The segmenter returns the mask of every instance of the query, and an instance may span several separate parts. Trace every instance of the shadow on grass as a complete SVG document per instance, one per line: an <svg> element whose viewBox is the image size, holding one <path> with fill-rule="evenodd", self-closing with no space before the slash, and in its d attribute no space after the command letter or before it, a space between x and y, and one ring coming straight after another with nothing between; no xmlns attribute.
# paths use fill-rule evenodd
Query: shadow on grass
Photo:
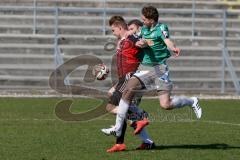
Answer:
<svg viewBox="0 0 240 160"><path fill-rule="evenodd" d="M192 145L188 144L178 145L166 145L156 146L155 150L173 149L200 149L198 150L207 149L224 149L222 150L231 149L240 149L240 146L231 146L227 144L221 143L218 143L214 144L206 144Z"/></svg>
<svg viewBox="0 0 240 160"><path fill-rule="evenodd" d="M176 149L188 149L205 150L218 149L218 150L222 149L220 150L238 149L240 149L240 146L231 146L227 144L221 143L218 143L214 144L207 144L191 145L187 144L179 145L157 145L156 148L152 149L152 151L155 150L159 150ZM135 151L140 151L135 149L129 149L131 150L127 150L124 152Z"/></svg>

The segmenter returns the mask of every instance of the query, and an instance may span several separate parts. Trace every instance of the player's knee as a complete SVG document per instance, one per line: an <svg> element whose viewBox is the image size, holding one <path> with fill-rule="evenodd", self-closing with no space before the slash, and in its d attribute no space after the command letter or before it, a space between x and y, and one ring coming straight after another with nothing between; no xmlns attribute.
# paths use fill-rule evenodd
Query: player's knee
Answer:
<svg viewBox="0 0 240 160"><path fill-rule="evenodd" d="M106 106L106 110L111 113L115 108L115 106L111 104L109 104Z"/></svg>
<svg viewBox="0 0 240 160"><path fill-rule="evenodd" d="M166 110L168 110L172 109L170 103L168 102L161 102L160 105L160 107Z"/></svg>

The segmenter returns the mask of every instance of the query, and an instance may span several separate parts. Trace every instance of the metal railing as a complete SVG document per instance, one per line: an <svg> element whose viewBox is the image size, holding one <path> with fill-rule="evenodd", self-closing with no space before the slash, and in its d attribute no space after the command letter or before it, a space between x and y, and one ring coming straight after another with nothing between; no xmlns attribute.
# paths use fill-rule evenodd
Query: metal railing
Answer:
<svg viewBox="0 0 240 160"><path fill-rule="evenodd" d="M225 79L225 75L226 65L228 68L229 73L230 71L230 75L232 80L237 94L240 95L240 82L236 74L235 68L234 68L228 52L228 49L227 48L223 48L222 53L223 60L222 61L222 84L221 93L225 93L225 83L224 85Z"/></svg>
<svg viewBox="0 0 240 160"><path fill-rule="evenodd" d="M37 10L37 4L36 0L34 0L33 3L33 34L36 34L36 24L37 26L36 22Z"/></svg>
<svg viewBox="0 0 240 160"><path fill-rule="evenodd" d="M237 94L239 95L240 93L240 82L238 78L234 67L230 58L230 57L226 43L226 37L227 19L227 14L228 14L227 10L223 10L223 19L222 26L223 30L222 35L222 59L221 76L221 93L225 93L225 75L226 65L228 68L229 73L230 71L230 75L232 80Z"/></svg>

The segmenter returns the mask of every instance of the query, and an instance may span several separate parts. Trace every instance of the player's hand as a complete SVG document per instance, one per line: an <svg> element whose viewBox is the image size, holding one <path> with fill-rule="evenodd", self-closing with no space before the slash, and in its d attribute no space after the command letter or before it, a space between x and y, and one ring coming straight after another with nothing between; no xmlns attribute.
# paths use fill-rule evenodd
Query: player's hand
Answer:
<svg viewBox="0 0 240 160"><path fill-rule="evenodd" d="M179 48L175 48L171 51L173 51L173 55L171 55L175 58L179 56L181 51Z"/></svg>
<svg viewBox="0 0 240 160"><path fill-rule="evenodd" d="M109 89L107 95L108 93L109 98L110 97L114 94L112 93L116 90L114 85L113 87Z"/></svg>
<svg viewBox="0 0 240 160"><path fill-rule="evenodd" d="M147 44L145 40L141 39L138 41L137 41L135 45L140 48L144 48L147 47Z"/></svg>

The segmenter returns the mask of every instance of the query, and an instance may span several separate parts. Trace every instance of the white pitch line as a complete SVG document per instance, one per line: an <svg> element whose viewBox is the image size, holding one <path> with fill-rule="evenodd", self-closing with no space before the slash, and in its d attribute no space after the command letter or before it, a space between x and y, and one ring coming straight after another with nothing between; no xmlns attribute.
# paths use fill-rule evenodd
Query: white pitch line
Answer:
<svg viewBox="0 0 240 160"><path fill-rule="evenodd" d="M184 121L151 121L151 123L162 123L166 122L175 123L186 123L197 122L210 123L214 124L227 125L236 126L240 126L240 124L234 123L225 122L219 121L214 121L198 120L184 120L186 121L182 120ZM32 119L0 119L0 121L55 121L58 119L39 119L36 118ZM102 121L112 121L112 119L98 119L99 122L99 120Z"/></svg>
<svg viewBox="0 0 240 160"><path fill-rule="evenodd" d="M198 120L187 120L185 121L152 121L155 122L167 122L182 123L197 122L202 123L200 122L205 123L217 124L224 125L239 126L240 126L240 124L234 123L225 122L219 121L212 121Z"/></svg>
<svg viewBox="0 0 240 160"><path fill-rule="evenodd" d="M152 121L155 122L166 122L181 123L197 122L202 123L200 122L205 123L210 123L214 124L227 125L236 126L240 126L240 124L236 123L232 123L219 121L213 121L199 120L188 120L184 121L185 120L181 121Z"/></svg>
<svg viewBox="0 0 240 160"><path fill-rule="evenodd" d="M225 122L219 121L201 121L199 122L211 123L225 125L229 125L236 126L240 126L240 124L234 123ZM197 121L196 119L195 121Z"/></svg>
<svg viewBox="0 0 240 160"><path fill-rule="evenodd" d="M198 122L202 123L200 122L207 123L217 124L224 125L239 126L240 126L240 124L236 123L232 123L219 121L213 121L199 120L187 120L177 121L173 121L169 120L171 121L151 121L151 123L162 123L166 122L175 123L187 123ZM112 119L101 119L104 121L112 121Z"/></svg>

